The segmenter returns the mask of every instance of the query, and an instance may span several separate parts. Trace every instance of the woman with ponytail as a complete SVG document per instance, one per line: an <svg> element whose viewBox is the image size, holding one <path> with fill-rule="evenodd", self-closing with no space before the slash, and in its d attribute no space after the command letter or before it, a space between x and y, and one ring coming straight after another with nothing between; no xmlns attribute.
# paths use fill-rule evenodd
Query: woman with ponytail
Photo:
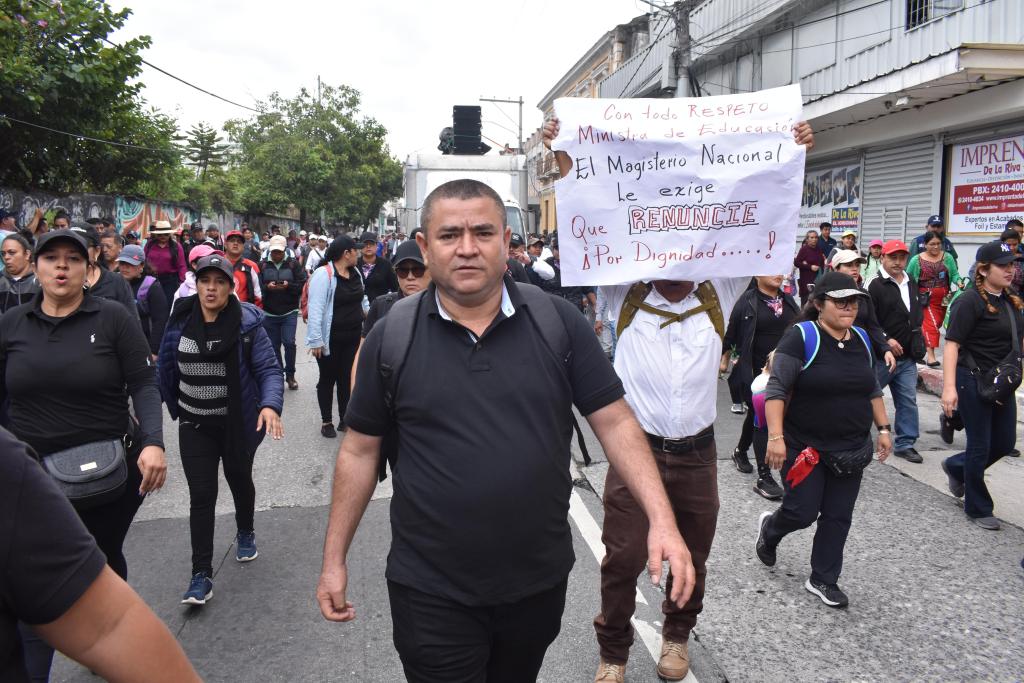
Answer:
<svg viewBox="0 0 1024 683"><path fill-rule="evenodd" d="M984 480L985 470L1014 448L1016 439L1016 406L1011 385L1008 398L993 400L984 398L979 390L979 380L990 377L995 368L1017 370L1015 383L1019 385L1022 344L1024 337L1024 301L1009 288L1013 278L1015 253L1007 246L997 240L978 248L973 288L966 290L952 305L944 350L942 409L948 419L958 410L964 424L967 441L966 450L943 461L942 467L947 476L950 492L957 497L964 497L964 509L968 518L985 530L999 530L1000 522L993 514L994 505Z"/></svg>

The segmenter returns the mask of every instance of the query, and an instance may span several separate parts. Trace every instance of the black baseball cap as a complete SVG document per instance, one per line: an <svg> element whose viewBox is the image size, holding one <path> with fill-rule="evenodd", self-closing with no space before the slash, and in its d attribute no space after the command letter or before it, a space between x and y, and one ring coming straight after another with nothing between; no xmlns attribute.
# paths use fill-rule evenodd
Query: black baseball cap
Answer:
<svg viewBox="0 0 1024 683"><path fill-rule="evenodd" d="M195 266L195 276L197 280L204 270L208 270L215 269L226 275L228 279L233 281L234 277L234 269L232 265L226 257L216 254L212 254L198 260Z"/></svg>
<svg viewBox="0 0 1024 683"><path fill-rule="evenodd" d="M1016 256L1011 248L1006 244L998 240L995 240L984 244L977 250L976 257L976 261L980 263L989 263L999 265L1005 265L1014 261Z"/></svg>
<svg viewBox="0 0 1024 683"><path fill-rule="evenodd" d="M360 237L359 242L364 245L367 242L372 242L376 243L378 238L376 234L369 231L364 231Z"/></svg>
<svg viewBox="0 0 1024 683"><path fill-rule="evenodd" d="M404 241L396 250L394 260L396 266L402 262L409 260L414 261L420 264L425 265L419 245L414 241Z"/></svg>
<svg viewBox="0 0 1024 683"><path fill-rule="evenodd" d="M830 271L823 276L819 282L815 284L813 291L815 298L821 299L827 297L833 299L842 299L857 296L868 297L867 293L858 288L854 279L848 275L834 271Z"/></svg>
<svg viewBox="0 0 1024 683"><path fill-rule="evenodd" d="M524 245L525 243L521 235L513 233L510 239L510 247L519 247Z"/></svg>
<svg viewBox="0 0 1024 683"><path fill-rule="evenodd" d="M95 248L101 245L99 233L94 226L88 223L82 223L76 222L71 225L70 230L82 236L89 247Z"/></svg>
<svg viewBox="0 0 1024 683"><path fill-rule="evenodd" d="M40 255L52 247L57 243L64 242L71 244L87 259L89 259L88 246L84 237L80 234L70 229L61 229L47 232L37 238L33 255L33 259L37 260Z"/></svg>

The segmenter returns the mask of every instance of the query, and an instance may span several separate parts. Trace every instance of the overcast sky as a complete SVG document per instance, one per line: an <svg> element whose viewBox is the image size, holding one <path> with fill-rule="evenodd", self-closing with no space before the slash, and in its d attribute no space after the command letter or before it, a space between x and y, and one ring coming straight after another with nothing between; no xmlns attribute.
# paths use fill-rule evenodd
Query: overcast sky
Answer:
<svg viewBox="0 0 1024 683"><path fill-rule="evenodd" d="M143 57L167 71L229 99L248 105L274 91L290 97L303 86L315 91L318 74L329 85L346 84L362 92L362 112L377 119L388 129L391 151L400 161L413 152L435 153L440 130L451 123L451 107L456 104L483 105L484 135L500 144L516 142L517 105L478 103L478 97L523 98L524 139L543 122L535 104L603 33L649 9L641 0L394 0L390 2L229 0L133 0L110 3L114 8L131 7L134 12L115 40L149 34L153 44ZM219 127L226 119L249 116L252 112L218 101L146 67L143 73L146 101L177 118L183 131L201 120Z"/></svg>

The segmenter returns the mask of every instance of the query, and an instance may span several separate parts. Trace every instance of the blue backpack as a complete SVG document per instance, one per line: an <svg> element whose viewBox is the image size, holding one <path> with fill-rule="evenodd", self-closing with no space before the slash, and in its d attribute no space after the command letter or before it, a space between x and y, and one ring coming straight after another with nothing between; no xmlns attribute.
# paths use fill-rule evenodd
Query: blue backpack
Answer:
<svg viewBox="0 0 1024 683"><path fill-rule="evenodd" d="M820 334L819 329L816 323L811 321L804 321L797 324L804 342L804 354L805 362L801 369L803 371L807 369L815 359L820 347ZM861 327L853 326L851 329L857 334L863 343L868 354L869 365L873 367L874 361L873 351L868 337L865 331Z"/></svg>

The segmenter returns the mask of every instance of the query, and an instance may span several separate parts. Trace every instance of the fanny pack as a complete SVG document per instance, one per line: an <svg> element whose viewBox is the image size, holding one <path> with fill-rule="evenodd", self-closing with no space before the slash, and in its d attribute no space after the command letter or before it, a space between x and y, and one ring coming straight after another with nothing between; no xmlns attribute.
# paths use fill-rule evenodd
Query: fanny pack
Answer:
<svg viewBox="0 0 1024 683"><path fill-rule="evenodd" d="M1015 312L1008 302L1004 300L1004 304L1008 309L1011 331L1011 350L999 363L983 373L970 352L964 349L964 357L975 379L979 396L984 401L1001 405L1022 384L1022 377L1021 356L1019 351Z"/></svg>
<svg viewBox="0 0 1024 683"><path fill-rule="evenodd" d="M849 476L861 472L871 463L874 453L874 446L869 436L860 447L846 450L835 450L822 453L821 461L837 476L842 477Z"/></svg>
<svg viewBox="0 0 1024 683"><path fill-rule="evenodd" d="M118 439L94 442L63 450L43 457L42 463L46 471L56 482L61 490L76 509L85 510L113 501L122 495L127 481L126 436Z"/></svg>

